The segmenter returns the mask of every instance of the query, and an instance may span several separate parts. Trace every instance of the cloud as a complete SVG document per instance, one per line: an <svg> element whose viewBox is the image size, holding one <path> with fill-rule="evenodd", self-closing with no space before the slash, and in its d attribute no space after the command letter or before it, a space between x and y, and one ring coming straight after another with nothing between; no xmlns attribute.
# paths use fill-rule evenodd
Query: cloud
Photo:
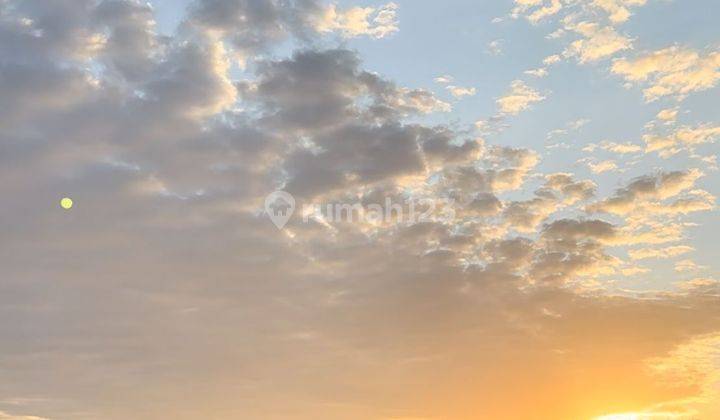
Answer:
<svg viewBox="0 0 720 420"><path fill-rule="evenodd" d="M445 166L451 163L466 163L475 162L482 157L484 142L480 139L468 139L462 143L458 143L455 133L448 129L443 127L430 128L416 127L421 134L420 140L421 147L427 162L432 164L436 163L442 166Z"/></svg>
<svg viewBox="0 0 720 420"><path fill-rule="evenodd" d="M530 233L535 232L538 225L557 210L558 206L554 200L541 197L537 197L529 200L519 201L513 201L507 204L503 211L503 218L509 227L523 233Z"/></svg>
<svg viewBox="0 0 720 420"><path fill-rule="evenodd" d="M558 13L562 8L562 2L559 0L550 0L549 4L548 4L543 7L539 8L534 11L528 16L528 20L533 23L536 23L541 20L549 16L552 16Z"/></svg>
<svg viewBox="0 0 720 420"><path fill-rule="evenodd" d="M515 6L511 13L512 16L516 18L522 14L526 14L526 18L532 23L534 24L548 17L557 14L563 7L561 0L515 0Z"/></svg>
<svg viewBox="0 0 720 420"><path fill-rule="evenodd" d="M488 43L487 48L488 53L492 55L498 55L502 54L504 40L502 39L497 39Z"/></svg>
<svg viewBox="0 0 720 420"><path fill-rule="evenodd" d="M684 259L675 263L674 267L675 271L680 272L694 272L699 271L707 267L698 266L700 265L689 259Z"/></svg>
<svg viewBox="0 0 720 420"><path fill-rule="evenodd" d="M0 420L50 420L43 417L31 416L22 416L12 415L2 411L0 411Z"/></svg>
<svg viewBox="0 0 720 420"><path fill-rule="evenodd" d="M192 3L186 25L198 27L203 30L215 32L232 43L238 58L242 61L256 53L265 51L291 38L308 39L317 34L333 32L347 38L366 36L373 38L383 38L398 31L397 14L398 5L391 2L379 8L365 7L353 7L346 10L339 10L335 4L326 5L316 0L293 0L286 2L278 2L274 0L261 0L252 2L237 0L220 1L214 0L199 0Z"/></svg>
<svg viewBox="0 0 720 420"><path fill-rule="evenodd" d="M646 145L646 152L659 152L663 156L667 156L675 154L684 149L691 149L699 145L713 142L720 134L720 126L711 124L702 124L694 127L688 126L683 126L679 127L670 133L665 135L655 134L647 134L643 135L643 140Z"/></svg>
<svg viewBox="0 0 720 420"><path fill-rule="evenodd" d="M543 64L546 65L552 65L557 63L561 61L562 57L560 55L554 54L556 55L551 55L543 59Z"/></svg>
<svg viewBox="0 0 720 420"><path fill-rule="evenodd" d="M678 287L682 290L690 292L708 292L713 293L717 291L720 283L717 279L705 277L699 277L684 281L678 283Z"/></svg>
<svg viewBox="0 0 720 420"><path fill-rule="evenodd" d="M610 21L614 24L622 23L627 21L631 15L629 8L634 6L637 7L645 5L648 0L593 0L592 5L608 13Z"/></svg>
<svg viewBox="0 0 720 420"><path fill-rule="evenodd" d="M658 111L657 118L660 120L666 122L673 122L677 119L678 109L676 108L670 108L668 109L664 109L659 112Z"/></svg>
<svg viewBox="0 0 720 420"><path fill-rule="evenodd" d="M480 193L467 205L467 210L479 216L493 216L499 213L502 208L502 203L496 196L491 193Z"/></svg>
<svg viewBox="0 0 720 420"><path fill-rule="evenodd" d="M231 64L226 50L221 40L199 33L194 42L175 45L167 55L167 59L159 63L157 69L139 89L150 107L155 108L157 112L180 114L193 118L199 118L217 113L231 106L236 101L237 91L227 74Z"/></svg>
<svg viewBox="0 0 720 420"><path fill-rule="evenodd" d="M317 130L334 126L350 121L362 115L366 118L385 120L394 120L401 115L450 111L450 105L438 99L426 90L400 87L372 73L359 69L359 60L355 53L342 49L321 51L299 51L290 59L261 62L259 69L258 80L252 83L247 82L240 85L243 96L247 101L255 101L265 108L265 122L284 129L307 130ZM361 104L359 98L367 94L370 103Z"/></svg>
<svg viewBox="0 0 720 420"><path fill-rule="evenodd" d="M582 149L584 151L592 153L594 151L598 148L613 153L622 155L642 152L643 148L640 146L629 142L619 143L605 140L597 144L590 144Z"/></svg>
<svg viewBox="0 0 720 420"><path fill-rule="evenodd" d="M535 69L527 70L523 73L539 78L544 77L548 75L547 69L543 68L539 68Z"/></svg>
<svg viewBox="0 0 720 420"><path fill-rule="evenodd" d="M546 238L550 238L555 240L566 239L570 239L574 240L581 239L596 239L609 238L616 235L616 230L613 225L607 222L599 220L584 220L562 219L551 223L543 229L543 234Z"/></svg>
<svg viewBox="0 0 720 420"><path fill-rule="evenodd" d="M703 174L697 169L690 169L686 171L662 172L654 176L650 175L639 177L631 181L627 186L616 191L614 196L593 204L589 206L589 210L595 212L605 212L619 214L625 214L637 210L639 206L657 200L663 200L674 197L682 192L690 189Z"/></svg>
<svg viewBox="0 0 720 420"><path fill-rule="evenodd" d="M573 204L579 201L583 201L592 198L595 194L597 186L594 182L588 180L578 181L574 181L572 174L566 173L555 173L544 176L546 180L545 187L562 193L566 204Z"/></svg>
<svg viewBox="0 0 720 420"><path fill-rule="evenodd" d="M602 143L601 147L611 152L621 154L636 153L642 150L640 146L630 143L624 143L622 144L610 142L608 143Z"/></svg>
<svg viewBox="0 0 720 420"><path fill-rule="evenodd" d="M397 13L398 5L391 2L377 9L370 7L364 8L358 7L354 7L344 11L338 11L336 5L332 4L328 6L323 12L321 16L315 23L315 29L319 32L326 32L337 31L346 37L356 37L364 35L374 38L383 38L398 31Z"/></svg>
<svg viewBox="0 0 720 420"><path fill-rule="evenodd" d="M470 88L451 85L449 85L446 87L450 93L456 98L461 98L467 96L474 96L476 93L476 89L471 87Z"/></svg>
<svg viewBox="0 0 720 420"><path fill-rule="evenodd" d="M641 274L645 274L651 271L649 268L645 267L640 267L634 266L636 267L630 267L621 269L621 273L625 276L635 276Z"/></svg>
<svg viewBox="0 0 720 420"><path fill-rule="evenodd" d="M433 93L422 89L411 89L402 87L398 89L394 97L386 98L389 104L393 105L398 109L406 113L414 113L427 114L435 112L450 112L452 109L451 105L435 97ZM474 88L469 90L474 92Z"/></svg>
<svg viewBox="0 0 720 420"><path fill-rule="evenodd" d="M617 163L612 160L607 160L595 163L591 162L587 164L591 171L597 174L606 172L611 171L617 169Z"/></svg>
<svg viewBox="0 0 720 420"><path fill-rule="evenodd" d="M581 35L583 38L571 42L564 52L564 56L576 57L580 63L586 63L593 62L608 58L621 51L627 50L632 48L632 40L616 32L614 28L609 26L602 26L594 22L583 21L578 23L567 23L566 28Z"/></svg>
<svg viewBox="0 0 720 420"><path fill-rule="evenodd" d="M571 133L577 132L588 123L591 121L585 118L575 120L571 121L565 124L564 128L555 129L550 131L546 136L546 141L550 142L551 141L559 137L563 137L567 136ZM563 147L567 147L566 143L556 142L556 143L548 145L548 148ZM593 151L596 145L591 144L582 150L587 151Z"/></svg>
<svg viewBox="0 0 720 420"><path fill-rule="evenodd" d="M438 186L447 189L462 191L466 191L465 195L481 192L499 192L519 189L524 184L529 173L537 164L539 160L537 153L526 149L493 146L485 149L482 155L482 161L491 168L486 169L478 167L478 161L459 166L449 166L443 171L441 181Z"/></svg>
<svg viewBox="0 0 720 420"><path fill-rule="evenodd" d="M682 99L691 93L707 90L715 86L720 79L720 53L713 51L709 52L704 55L694 50L677 46L673 46L644 54L634 59L619 59L612 64L612 72L622 77L629 82L647 85L643 91L645 98L648 102L670 95Z"/></svg>
<svg viewBox="0 0 720 420"><path fill-rule="evenodd" d="M351 185L363 185L412 174L423 171L424 166L420 150L416 142L416 130L412 127L405 127L393 125L385 125L377 127L367 127L355 125L347 125L315 138L314 142L323 150L318 154L305 150L299 150L288 157L285 166L290 178L286 188L292 194L301 196L314 195L341 188L346 188ZM342 138L343 142L337 142L336 138Z"/></svg>
<svg viewBox="0 0 720 420"><path fill-rule="evenodd" d="M632 260L636 260L654 258L662 258L678 256L685 254L694 250L692 247L684 245L677 246L673 246L660 249L645 248L641 249L629 250L628 254Z"/></svg>
<svg viewBox="0 0 720 420"><path fill-rule="evenodd" d="M511 84L511 88L508 94L496 100L498 106L501 113L506 114L515 115L528 108L534 103L545 100L545 96L541 95L539 92L528 86L521 80L514 80Z"/></svg>
<svg viewBox="0 0 720 420"><path fill-rule="evenodd" d="M649 358L645 363L658 380L664 383L673 383L677 386L686 386L699 388L700 392L696 397L668 401L665 405L673 411L673 416L681 418L704 417L713 413L718 402L715 390L719 375L717 367L718 353L717 348L720 337L715 333L710 333L688 339L677 345L665 355Z"/></svg>
<svg viewBox="0 0 720 420"><path fill-rule="evenodd" d="M568 173L556 173L545 176L546 181L541 188L535 191L535 197L527 200L509 201L504 203L502 216L507 227L525 233L533 233L537 231L538 226L550 216L556 213L564 207L593 198L597 187L591 180L577 181ZM509 189L518 189L522 184L518 182Z"/></svg>
<svg viewBox="0 0 720 420"><path fill-rule="evenodd" d="M584 0L569 2L558 0L515 0L515 6L510 13L514 19L524 15L533 25L549 17L558 16L555 20L557 24L556 29L547 35L545 39L566 39L564 51L560 54L549 56L544 61L545 66L554 64L565 58L575 57L580 64L593 63L613 57L620 52L632 49L634 40L623 34L618 32L617 26L627 21L631 15L631 8L640 7L646 5L647 0Z"/></svg>

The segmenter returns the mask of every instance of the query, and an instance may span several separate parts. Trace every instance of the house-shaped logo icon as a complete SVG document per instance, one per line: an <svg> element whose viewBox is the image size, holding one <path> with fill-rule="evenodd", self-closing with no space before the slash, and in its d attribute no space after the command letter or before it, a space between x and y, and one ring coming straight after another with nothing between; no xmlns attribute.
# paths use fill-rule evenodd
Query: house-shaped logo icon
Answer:
<svg viewBox="0 0 720 420"><path fill-rule="evenodd" d="M292 195L284 191L275 191L267 196L265 200L265 210L273 223L280 229L282 229L292 216L295 208L295 201Z"/></svg>
<svg viewBox="0 0 720 420"><path fill-rule="evenodd" d="M287 216L288 211L293 207L287 200L279 196L270 206L272 212L274 216L279 217L283 217Z"/></svg>

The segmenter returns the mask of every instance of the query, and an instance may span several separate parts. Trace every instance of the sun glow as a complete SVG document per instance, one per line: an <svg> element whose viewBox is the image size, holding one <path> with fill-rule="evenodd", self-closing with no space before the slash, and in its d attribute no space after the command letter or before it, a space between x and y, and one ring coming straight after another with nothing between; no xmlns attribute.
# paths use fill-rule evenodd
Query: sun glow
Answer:
<svg viewBox="0 0 720 420"><path fill-rule="evenodd" d="M648 412L644 413L622 413L605 415L594 418L593 420L661 420L665 420L689 418L686 414L667 412Z"/></svg>

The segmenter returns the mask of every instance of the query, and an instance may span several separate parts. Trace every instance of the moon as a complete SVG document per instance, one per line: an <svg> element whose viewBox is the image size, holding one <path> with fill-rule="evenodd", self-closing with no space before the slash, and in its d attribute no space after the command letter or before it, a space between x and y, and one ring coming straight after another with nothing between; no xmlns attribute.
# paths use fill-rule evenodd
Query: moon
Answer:
<svg viewBox="0 0 720 420"><path fill-rule="evenodd" d="M63 209L67 210L71 209L73 205L73 201L71 198L65 197L60 200L60 205Z"/></svg>

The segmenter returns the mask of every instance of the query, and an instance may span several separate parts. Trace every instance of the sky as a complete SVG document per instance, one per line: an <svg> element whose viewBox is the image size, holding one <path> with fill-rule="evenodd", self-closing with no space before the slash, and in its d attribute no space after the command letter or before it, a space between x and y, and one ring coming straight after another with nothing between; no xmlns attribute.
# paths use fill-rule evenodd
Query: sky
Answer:
<svg viewBox="0 0 720 420"><path fill-rule="evenodd" d="M288 420L566 420L720 419L720 255L717 250L720 116L720 3L714 0L518 0L478 1L271 0L0 0L0 420Z"/></svg>

